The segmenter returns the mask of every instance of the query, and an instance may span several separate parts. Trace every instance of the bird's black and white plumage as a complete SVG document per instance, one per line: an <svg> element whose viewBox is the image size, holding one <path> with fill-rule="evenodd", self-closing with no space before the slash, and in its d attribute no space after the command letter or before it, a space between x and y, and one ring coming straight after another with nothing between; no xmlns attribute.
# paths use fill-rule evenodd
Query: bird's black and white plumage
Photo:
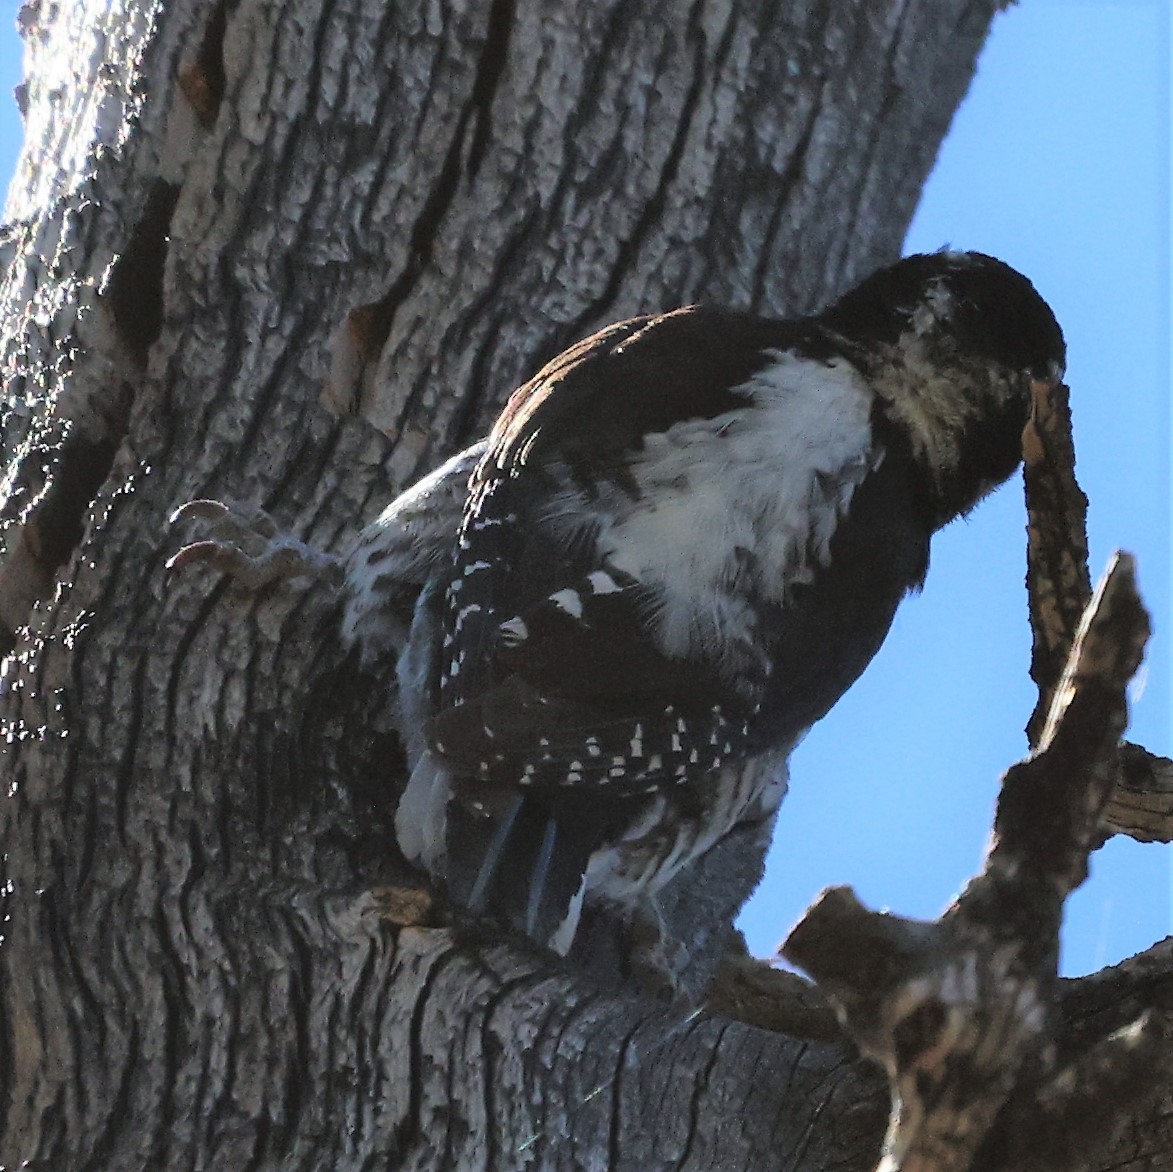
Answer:
<svg viewBox="0 0 1173 1172"><path fill-rule="evenodd" d="M699 306L618 323L562 353L512 396L484 445L463 454L395 503L352 558L354 567L412 583L418 598L399 671L405 736L414 770L396 819L403 852L442 881L455 901L566 951L583 901L625 908L654 899L671 878L745 824L768 825L786 788L786 756L804 732L830 709L877 652L901 599L924 580L933 532L967 510L1018 466L1033 382L1062 378L1065 345L1053 315L1028 280L997 260L971 252L914 256L878 272L818 315L784 322ZM377 592L357 595L347 623L358 634Z"/></svg>

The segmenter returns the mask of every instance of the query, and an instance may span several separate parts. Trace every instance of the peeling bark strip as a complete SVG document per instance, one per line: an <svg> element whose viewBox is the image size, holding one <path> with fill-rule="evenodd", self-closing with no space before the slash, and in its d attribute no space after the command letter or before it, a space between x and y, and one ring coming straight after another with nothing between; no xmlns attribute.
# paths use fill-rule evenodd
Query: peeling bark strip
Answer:
<svg viewBox="0 0 1173 1172"><path fill-rule="evenodd" d="M1038 702L1026 726L1030 744L1038 744L1081 618L1091 596L1086 525L1087 501L1075 477L1075 457L1068 388L1039 383L1035 385L1034 413L1023 434L1025 491L1028 517L1027 577L1030 622L1033 636L1031 675L1039 690ZM1121 833L1143 842L1173 842L1173 762L1127 742L1120 747L1115 788L1103 811L1104 833Z"/></svg>
<svg viewBox="0 0 1173 1172"><path fill-rule="evenodd" d="M1023 434L1025 492L1028 517L1028 551L1027 584L1033 640L1031 675L1039 690L1039 700L1026 728L1030 745L1037 745L1055 688L1073 642L1077 626L1091 596L1086 521L1088 502L1075 477L1075 457L1068 387L1037 382L1034 388L1034 412Z"/></svg>
<svg viewBox="0 0 1173 1172"><path fill-rule="evenodd" d="M782 953L812 974L837 1007L849 1035L888 1073L894 1104L880 1169L907 1172L960 1172L989 1166L983 1153L1027 1145L997 1130L999 1117L1014 1098L1011 1114L1021 1128L1027 1100L1045 1104L1057 1130L1076 1125L1087 1096L1075 1073L1114 1072L1122 1086L1133 1086L1145 1061L1152 1058L1161 1031L1154 1020L1137 1020L1125 1032L1066 1055L1061 1067L1057 997L1058 934L1064 900L1084 879L1102 808L1114 781L1118 741L1127 723L1125 689L1141 660L1150 625L1136 590L1131 558L1117 556L1084 614L1036 753L1006 773L986 865L936 925L866 911L848 888L828 890L789 936ZM1043 1150L1032 1167L1066 1167Z"/></svg>
<svg viewBox="0 0 1173 1172"><path fill-rule="evenodd" d="M417 879L390 857L390 807L404 764L385 717L394 680L364 678L335 658L329 580L254 594L203 573L168 579L163 566L176 545L165 521L182 502L210 497L258 503L298 536L332 554L440 451L481 429L504 395L560 345L604 320L700 299L785 313L813 308L898 252L910 215L990 22L997 0L450 0L401 4L377 0L123 0L86 4L25 4L29 146L6 206L8 264L0 274L0 351L9 408L0 414L0 605L19 600L0 704L0 1166L46 1172L416 1169L862 1170L874 1167L888 1106L880 1077L841 1046L818 1006L793 1025L814 1043L646 1000L509 945L435 929ZM1128 1144L1094 1135L1067 1171L1169 1161L1172 1076L1152 1063L1153 1084L1128 1101ZM362 352L359 418L333 419L319 407L335 330L357 306L377 306L395 290L389 324L354 323ZM1124 1018L1093 1002L1061 1045L1077 1055L1168 995L1152 974L1119 978ZM41 496L64 503L56 552L36 561L23 523ZM935 1035L924 1014L900 1035L906 1057ZM83 445L67 466L48 459L69 436ZM11 588L22 567L38 580L22 594Z"/></svg>

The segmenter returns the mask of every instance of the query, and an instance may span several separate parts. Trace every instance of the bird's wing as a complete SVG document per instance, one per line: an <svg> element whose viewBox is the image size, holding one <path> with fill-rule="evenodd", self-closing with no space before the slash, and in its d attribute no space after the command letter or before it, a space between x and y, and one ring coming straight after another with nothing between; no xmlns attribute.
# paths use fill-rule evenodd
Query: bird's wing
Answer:
<svg viewBox="0 0 1173 1172"><path fill-rule="evenodd" d="M645 587L613 571L598 569L497 624L492 654L493 676L488 685L438 712L430 728L433 746L464 776L502 781L543 789L583 790L602 786L614 797L646 792L719 767L723 760L743 747L756 707L753 690L745 678L732 683L703 663L667 658L647 634L647 618L656 601Z"/></svg>
<svg viewBox="0 0 1173 1172"><path fill-rule="evenodd" d="M450 591L442 662L440 702L431 737L437 750L468 775L535 785L574 786L605 783L612 794L645 790L715 766L722 751L737 752L761 689L762 656L747 646L735 677L699 660L666 654L653 637L652 627L662 602L655 586L617 570L597 549L589 520L574 540L554 541L538 521L555 490L554 468L588 499L603 490L639 495L626 470L647 439L684 421L716 419L748 404L742 387L782 346L801 344L801 332L792 324L766 322L722 311L693 308L617 324L566 352L515 393L490 436L488 448L472 477Z"/></svg>

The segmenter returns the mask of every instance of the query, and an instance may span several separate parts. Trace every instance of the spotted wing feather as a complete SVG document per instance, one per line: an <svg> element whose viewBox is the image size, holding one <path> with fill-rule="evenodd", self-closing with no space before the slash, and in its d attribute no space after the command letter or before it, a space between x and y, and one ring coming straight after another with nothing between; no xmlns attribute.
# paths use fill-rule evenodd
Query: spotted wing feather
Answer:
<svg viewBox="0 0 1173 1172"><path fill-rule="evenodd" d="M469 777L512 780L515 784L540 789L602 789L615 796L652 790L719 767L727 755L743 750L755 706L743 679L736 689L705 665L667 659L641 631L656 602L640 584L615 571L595 570L574 586L566 586L523 613L497 624L492 656L503 678L440 712L432 724L432 736L438 750Z"/></svg>

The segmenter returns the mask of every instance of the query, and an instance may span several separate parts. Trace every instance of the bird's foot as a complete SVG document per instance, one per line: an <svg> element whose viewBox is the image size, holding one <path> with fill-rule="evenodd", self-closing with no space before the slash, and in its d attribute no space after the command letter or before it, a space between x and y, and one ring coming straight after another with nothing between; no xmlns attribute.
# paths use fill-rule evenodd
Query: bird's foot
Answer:
<svg viewBox="0 0 1173 1172"><path fill-rule="evenodd" d="M215 500L193 500L177 508L169 519L171 524L195 520L202 531L201 538L182 546L166 563L168 571L178 571L194 564L202 564L231 576L243 586L255 590L274 582L303 577L318 577L337 571L341 563L337 557L308 545L283 532L274 520L257 505L241 502L227 503Z"/></svg>

